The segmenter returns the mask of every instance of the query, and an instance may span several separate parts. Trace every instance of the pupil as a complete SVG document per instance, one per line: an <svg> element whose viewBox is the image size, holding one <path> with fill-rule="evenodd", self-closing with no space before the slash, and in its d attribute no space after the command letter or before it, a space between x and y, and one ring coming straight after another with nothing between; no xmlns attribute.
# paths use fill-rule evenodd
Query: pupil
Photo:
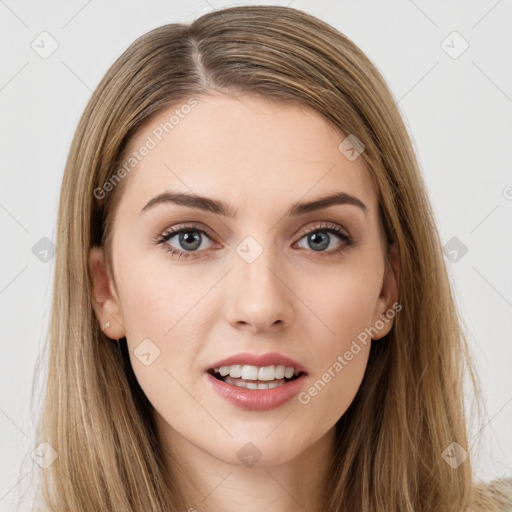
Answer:
<svg viewBox="0 0 512 512"><path fill-rule="evenodd" d="M196 250L200 245L200 237L198 233L196 232L187 232L185 233L181 233L180 236L180 242L183 246L183 244L191 244L194 246L192 247L183 247L185 248L189 250Z"/></svg>
<svg viewBox="0 0 512 512"><path fill-rule="evenodd" d="M326 248L329 244L329 238L325 233L317 232L318 233L314 233L309 236L309 240L314 244L316 243L320 243L320 247L317 246L316 249L313 245L312 249L315 250L321 250ZM322 240L318 240L319 236L321 239L323 236L323 242L322 244Z"/></svg>

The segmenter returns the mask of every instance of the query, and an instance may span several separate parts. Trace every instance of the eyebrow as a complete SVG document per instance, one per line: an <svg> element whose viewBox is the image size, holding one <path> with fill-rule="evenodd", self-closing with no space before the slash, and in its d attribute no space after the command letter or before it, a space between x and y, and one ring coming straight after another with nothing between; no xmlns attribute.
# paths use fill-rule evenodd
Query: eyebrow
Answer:
<svg viewBox="0 0 512 512"><path fill-rule="evenodd" d="M174 204L207 211L216 214L232 218L237 218L237 210L232 207L223 201L202 196L190 193L178 192L168 190L151 199L143 208L139 215L147 211L160 204ZM356 197L345 192L336 192L309 202L298 202L293 205L286 214L289 216L297 216L326 208L333 205L352 205L359 208L367 215L367 207L361 200Z"/></svg>

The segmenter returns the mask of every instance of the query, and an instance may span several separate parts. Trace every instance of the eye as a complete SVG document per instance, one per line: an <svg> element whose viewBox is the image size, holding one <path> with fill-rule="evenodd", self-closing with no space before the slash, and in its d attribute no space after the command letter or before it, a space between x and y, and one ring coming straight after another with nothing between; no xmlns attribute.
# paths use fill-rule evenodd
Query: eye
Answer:
<svg viewBox="0 0 512 512"><path fill-rule="evenodd" d="M212 237L204 230L194 225L186 225L171 228L155 238L154 242L162 247L172 255L185 259L191 257L195 258L200 257L200 253L211 246L204 247L205 238L211 241ZM338 254L354 244L354 239L335 224L326 223L328 224L313 227L303 235L296 244L300 244L301 240L306 237L307 243L313 252L319 252L328 255ZM343 242L336 248L326 251L331 244L332 240L332 233ZM176 238L174 242L178 247L174 246L171 241Z"/></svg>
<svg viewBox="0 0 512 512"><path fill-rule="evenodd" d="M203 242L204 242L204 237L210 239L209 235L203 230L194 225L189 225L181 227L169 229L155 239L155 243L162 245L165 250L170 252L171 254L185 259L191 256L196 257L193 253L205 249ZM169 243L174 238L178 239L174 242L179 245L178 249Z"/></svg>
<svg viewBox="0 0 512 512"><path fill-rule="evenodd" d="M302 236L298 243L305 238L308 245L315 252L324 252L331 255L334 254L339 254L355 243L352 237L344 232L335 224L328 224L321 226L316 226L306 232L306 234ZM343 242L337 247L331 250L325 251L331 244L333 238L328 234L334 234L337 238Z"/></svg>

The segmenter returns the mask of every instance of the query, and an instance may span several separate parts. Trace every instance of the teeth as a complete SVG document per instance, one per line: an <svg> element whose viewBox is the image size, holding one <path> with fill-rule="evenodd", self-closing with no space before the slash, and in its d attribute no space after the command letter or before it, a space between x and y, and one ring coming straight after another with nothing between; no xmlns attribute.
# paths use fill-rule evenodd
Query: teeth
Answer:
<svg viewBox="0 0 512 512"><path fill-rule="evenodd" d="M258 367L254 366L243 365L241 373L241 378L245 380L258 380Z"/></svg>
<svg viewBox="0 0 512 512"><path fill-rule="evenodd" d="M275 379L281 379L285 377L285 367L283 366L277 366L275 369Z"/></svg>
<svg viewBox="0 0 512 512"><path fill-rule="evenodd" d="M222 377L228 376L234 378L240 378L253 381L271 381L286 378L291 378L295 375L299 375L300 371L296 370L292 367L286 367L282 365L262 367L260 367L249 365L232 365L230 366L223 366L214 369L216 373L220 373ZM258 388L250 388L254 390Z"/></svg>
<svg viewBox="0 0 512 512"><path fill-rule="evenodd" d="M229 372L229 367L225 366L224 366L219 369L219 374L220 372L221 376L226 376Z"/></svg>
<svg viewBox="0 0 512 512"><path fill-rule="evenodd" d="M229 375L234 378L240 378L241 376L242 369L242 365L235 365L227 368L229 368Z"/></svg>
<svg viewBox="0 0 512 512"><path fill-rule="evenodd" d="M268 367L260 367L258 371L258 380L263 381L267 381L274 380L275 376L275 366L270 366Z"/></svg>
<svg viewBox="0 0 512 512"><path fill-rule="evenodd" d="M259 383L251 382L246 382L242 380L234 381L229 377L226 377L225 382L229 384L237 386L242 388L255 389L261 390L264 389L270 389L286 384L284 381L280 383L276 382L257 382Z"/></svg>

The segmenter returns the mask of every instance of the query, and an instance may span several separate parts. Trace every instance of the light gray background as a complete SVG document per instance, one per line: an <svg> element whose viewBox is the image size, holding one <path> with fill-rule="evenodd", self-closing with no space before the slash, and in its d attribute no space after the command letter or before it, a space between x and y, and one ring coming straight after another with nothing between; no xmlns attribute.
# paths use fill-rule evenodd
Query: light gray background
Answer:
<svg viewBox="0 0 512 512"><path fill-rule="evenodd" d="M443 244L455 237L469 249L457 262L447 260L458 302L487 398L488 416L482 424L471 426L470 439L480 447L474 475L484 480L511 474L512 380L510 366L512 359L512 236L512 58L512 2L508 0L431 1L421 0L377 1L293 0L289 2L259 2L291 6L306 11L335 26L363 49L388 81L411 134L434 207ZM258 2L169 1L121 2L93 0L59 2L0 0L0 91L1 147L0 222L2 243L0 289L1 332L0 411L0 510L12 510L12 503L36 466L30 457L36 408L30 411L31 381L48 322L54 259L44 263L31 250L43 236L55 241L58 198L65 161L77 122L96 85L111 64L134 39L153 28L171 22L188 22L212 9ZM30 46L44 30L50 33L60 46L50 57L43 59ZM456 53L462 42L449 35L455 30L470 44L467 50L455 59L444 50L448 44Z"/></svg>

